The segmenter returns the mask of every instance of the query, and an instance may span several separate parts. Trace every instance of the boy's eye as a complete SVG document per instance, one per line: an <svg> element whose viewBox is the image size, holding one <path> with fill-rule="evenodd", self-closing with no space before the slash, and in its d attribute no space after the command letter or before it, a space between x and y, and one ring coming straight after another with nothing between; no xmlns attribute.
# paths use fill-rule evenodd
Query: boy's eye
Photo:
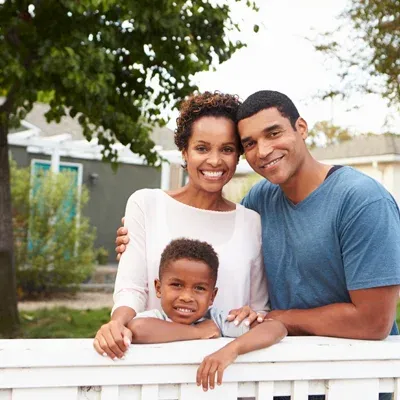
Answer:
<svg viewBox="0 0 400 400"><path fill-rule="evenodd" d="M201 286L197 286L196 285L195 290L201 291L205 291L207 289Z"/></svg>
<svg viewBox="0 0 400 400"><path fill-rule="evenodd" d="M182 284L177 282L173 282L172 284L171 282L171 286L177 287L181 287L182 285Z"/></svg>

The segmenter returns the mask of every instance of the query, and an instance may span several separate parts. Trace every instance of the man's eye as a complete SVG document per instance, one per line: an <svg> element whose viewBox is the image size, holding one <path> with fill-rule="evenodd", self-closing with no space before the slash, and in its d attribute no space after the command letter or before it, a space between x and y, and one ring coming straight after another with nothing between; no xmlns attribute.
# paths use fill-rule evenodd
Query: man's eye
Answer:
<svg viewBox="0 0 400 400"><path fill-rule="evenodd" d="M245 149L248 148L250 148L254 143L254 141L250 141L246 142L243 146Z"/></svg>
<svg viewBox="0 0 400 400"><path fill-rule="evenodd" d="M275 132L271 132L270 135L271 137L275 137L279 135L280 133L280 131L273 131Z"/></svg>

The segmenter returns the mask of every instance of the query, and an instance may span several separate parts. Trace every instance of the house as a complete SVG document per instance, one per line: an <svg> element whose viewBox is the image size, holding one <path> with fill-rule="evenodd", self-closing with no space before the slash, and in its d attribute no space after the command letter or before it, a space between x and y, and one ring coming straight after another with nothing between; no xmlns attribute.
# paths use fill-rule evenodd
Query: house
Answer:
<svg viewBox="0 0 400 400"><path fill-rule="evenodd" d="M326 148L317 148L312 151L312 155L318 160L324 163L334 165L348 165L353 167L370 176L379 182L392 194L396 201L400 204L400 135L392 134L382 134L380 135L363 135L357 136L350 140L333 145Z"/></svg>
<svg viewBox="0 0 400 400"><path fill-rule="evenodd" d="M155 150L166 160L157 167L151 167L146 164L143 158L133 153L126 147L121 144L117 144L113 147L118 151L119 161L118 171L114 172L109 164L101 161L101 148L94 138L90 143L83 137L81 127L75 119L68 117L64 117L59 124L55 123L47 123L44 114L49 108L47 104L36 103L18 130L8 135L9 150L18 166L23 167L32 166L31 172L35 174L42 169L50 169L54 171L69 170L77 174L77 185L85 184L89 191L90 199L83 213L90 219L92 225L96 227L97 233L96 247L102 246L108 250L110 263L115 260L115 242L116 229L120 226L127 199L134 191L144 188L159 188L168 189L181 186L183 178L180 153L176 150L172 131L164 127L156 127L151 135L156 144Z"/></svg>

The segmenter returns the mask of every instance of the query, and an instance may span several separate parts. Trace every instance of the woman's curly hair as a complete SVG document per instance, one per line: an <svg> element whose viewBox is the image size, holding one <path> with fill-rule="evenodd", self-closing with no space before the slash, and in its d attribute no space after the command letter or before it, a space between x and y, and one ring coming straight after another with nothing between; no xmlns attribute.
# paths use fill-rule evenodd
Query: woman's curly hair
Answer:
<svg viewBox="0 0 400 400"><path fill-rule="evenodd" d="M195 121L201 117L205 116L224 117L232 120L236 127L237 119L237 112L241 102L237 95L224 94L217 91L213 92L206 91L204 93L191 96L180 105L180 114L176 121L177 125L175 132L175 143L180 151L187 149L189 140L192 133L192 126ZM239 152L242 154L243 150L238 136ZM236 134L238 135L237 128L236 129Z"/></svg>

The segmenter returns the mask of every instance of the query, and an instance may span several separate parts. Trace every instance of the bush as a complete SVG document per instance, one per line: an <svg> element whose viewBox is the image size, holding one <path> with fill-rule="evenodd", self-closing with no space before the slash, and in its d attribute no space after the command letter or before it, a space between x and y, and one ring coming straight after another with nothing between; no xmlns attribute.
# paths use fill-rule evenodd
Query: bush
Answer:
<svg viewBox="0 0 400 400"><path fill-rule="evenodd" d="M109 256L109 252L103 247L99 247L97 250L96 255L96 259L98 264L101 265L107 265Z"/></svg>
<svg viewBox="0 0 400 400"><path fill-rule="evenodd" d="M28 296L46 295L53 291L67 288L72 291L91 274L95 260L95 255L93 249L95 234L94 228L90 227L88 219L82 216L83 206L88 202L88 193L84 186L79 194L74 183L76 178L72 173L64 173L54 174L48 171L31 180L29 169L18 168L12 160L11 165L11 191L13 203L14 246L15 254L18 292L20 297Z"/></svg>

